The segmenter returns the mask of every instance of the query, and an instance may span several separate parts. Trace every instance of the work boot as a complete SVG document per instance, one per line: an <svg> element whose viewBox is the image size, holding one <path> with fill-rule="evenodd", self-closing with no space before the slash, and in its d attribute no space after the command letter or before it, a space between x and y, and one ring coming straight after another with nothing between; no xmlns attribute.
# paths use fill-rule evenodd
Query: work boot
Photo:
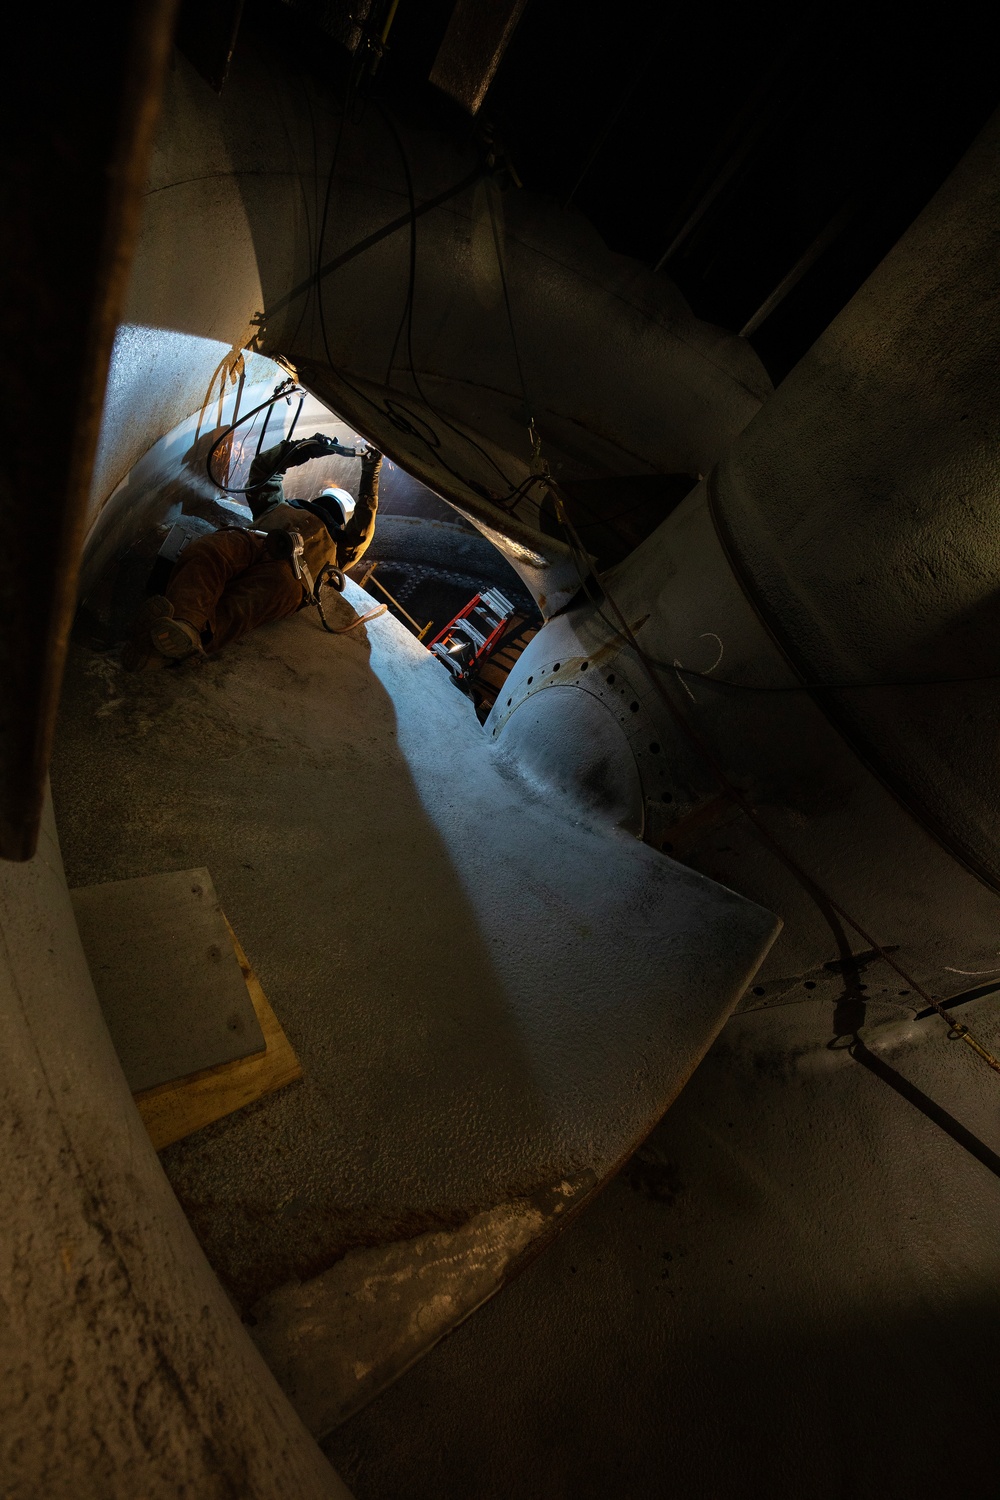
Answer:
<svg viewBox="0 0 1000 1500"><path fill-rule="evenodd" d="M172 603L165 596L153 596L146 599L141 607L134 626L132 636L122 652L122 667L128 671L139 671L167 666L201 651L201 639L195 628L186 621L174 619Z"/></svg>
<svg viewBox="0 0 1000 1500"><path fill-rule="evenodd" d="M172 606L164 599L171 613L160 617L153 625L150 633L155 648L166 657L177 660L183 659L194 654L202 654L202 644L200 634L189 622L173 617Z"/></svg>

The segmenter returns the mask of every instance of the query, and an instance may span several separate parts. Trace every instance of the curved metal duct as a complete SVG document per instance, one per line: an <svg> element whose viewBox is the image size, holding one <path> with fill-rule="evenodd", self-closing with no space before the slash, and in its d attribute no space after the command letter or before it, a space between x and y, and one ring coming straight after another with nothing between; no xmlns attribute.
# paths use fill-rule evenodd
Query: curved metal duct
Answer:
<svg viewBox="0 0 1000 1500"><path fill-rule="evenodd" d="M1000 210L998 123L994 119L921 217L722 463L710 482L713 515L730 564L778 649L839 732L884 785L952 856L994 891L1000 888L1000 796L996 734L1000 556L997 443Z"/></svg>
<svg viewBox="0 0 1000 1500"><path fill-rule="evenodd" d="M668 802L655 778L645 780L655 842L784 914L785 928L754 988L760 1004L805 994L843 999L843 1030L876 1001L885 1018L927 1006L822 899L831 895L932 997L948 997L1000 979L997 927L998 824L993 653L998 537L993 510L997 468L991 425L997 385L998 123L994 120L906 236L769 401L707 480L606 581L643 648L694 738L681 735L636 655L623 645L616 618L585 604L554 620L529 646L509 687L512 707L545 682L548 660L603 657L603 693L639 703L633 738L661 740L669 757ZM804 873L797 879L745 817L712 768L713 759ZM488 726L502 737L506 708Z"/></svg>

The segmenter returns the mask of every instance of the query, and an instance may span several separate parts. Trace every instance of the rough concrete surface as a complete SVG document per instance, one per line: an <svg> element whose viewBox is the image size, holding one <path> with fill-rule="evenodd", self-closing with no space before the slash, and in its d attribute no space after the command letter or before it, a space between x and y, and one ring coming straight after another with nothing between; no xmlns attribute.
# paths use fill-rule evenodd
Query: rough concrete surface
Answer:
<svg viewBox="0 0 1000 1500"><path fill-rule="evenodd" d="M290 1495L317 1500L347 1497L345 1490L292 1411L237 1319L187 1225L152 1150L103 1023L75 926L49 805L38 854L26 864L0 864L0 1154L0 1494L11 1500L182 1500L275 1500Z"/></svg>
<svg viewBox="0 0 1000 1500"><path fill-rule="evenodd" d="M863 1051L831 1048L829 1006L809 1000L789 1008L733 1018L669 1114L620 1176L518 1280L323 1445L362 1500L831 1500L991 1500L997 1491L993 1435L1000 1389L1000 1158L991 1170L926 1113L926 1092L996 1149L1000 1144L997 1078L934 1017L917 1024L922 1038L890 1044L891 1071L874 1070ZM1000 1014L975 1018L990 1046L1000 1040Z"/></svg>
<svg viewBox="0 0 1000 1500"><path fill-rule="evenodd" d="M458 1231L477 1215L547 1191L564 1180L603 1180L630 1153L668 1106L751 978L777 927L771 915L659 855L588 808L552 805L495 754L468 701L413 636L387 616L342 637L324 634L313 611L264 629L205 665L129 678L111 657L77 652L67 682L53 784L72 884L204 866L305 1071L302 1081L167 1149L163 1164L210 1259L243 1312L256 1319L262 1298L326 1274L348 1251L370 1255L373 1275L385 1245L410 1244L418 1260L421 1235ZM334 1405L347 1410L415 1356L397 1313L387 1308L381 1336L396 1354L336 1361L362 1372ZM464 1257L465 1300L448 1270L453 1322L483 1300L482 1255L469 1236L456 1239L453 1260ZM351 583L332 611L335 624L374 603ZM494 1290L522 1253L514 1244L491 1261ZM309 1310L292 1297L280 1304L299 1319L303 1349L310 1345ZM422 1330L426 1348L444 1331L433 1318Z"/></svg>

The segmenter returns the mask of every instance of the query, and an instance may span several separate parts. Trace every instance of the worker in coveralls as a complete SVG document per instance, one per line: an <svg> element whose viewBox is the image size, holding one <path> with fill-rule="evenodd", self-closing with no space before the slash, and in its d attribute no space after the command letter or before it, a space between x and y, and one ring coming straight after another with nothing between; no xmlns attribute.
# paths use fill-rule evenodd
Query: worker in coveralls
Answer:
<svg viewBox="0 0 1000 1500"><path fill-rule="evenodd" d="M217 650L244 637L259 625L289 616L311 602L330 568L346 569L359 560L369 545L375 528L381 453L369 447L363 454L358 502L345 490L327 487L313 500L286 500L281 477L286 470L317 457L346 451L332 439L317 434L294 443L285 441L257 456L251 468L247 497L254 520L254 529L226 528L188 544L171 572L164 595L146 598L121 661L126 670L137 671Z"/></svg>

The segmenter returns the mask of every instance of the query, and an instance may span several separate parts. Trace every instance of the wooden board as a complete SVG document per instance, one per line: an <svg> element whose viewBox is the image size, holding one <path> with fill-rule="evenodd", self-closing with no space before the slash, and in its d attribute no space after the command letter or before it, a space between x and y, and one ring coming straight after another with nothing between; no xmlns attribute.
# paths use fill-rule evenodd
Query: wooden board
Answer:
<svg viewBox="0 0 1000 1500"><path fill-rule="evenodd" d="M227 919L226 925L267 1046L263 1052L191 1074L184 1078L136 1093L134 1098L155 1149L160 1150L197 1130L302 1077L302 1067L267 1000L257 978Z"/></svg>
<svg viewBox="0 0 1000 1500"><path fill-rule="evenodd" d="M132 1093L148 1090L264 1051L266 1044L229 938L229 930L208 868L200 867L75 888L70 892L80 937L104 1017Z"/></svg>

